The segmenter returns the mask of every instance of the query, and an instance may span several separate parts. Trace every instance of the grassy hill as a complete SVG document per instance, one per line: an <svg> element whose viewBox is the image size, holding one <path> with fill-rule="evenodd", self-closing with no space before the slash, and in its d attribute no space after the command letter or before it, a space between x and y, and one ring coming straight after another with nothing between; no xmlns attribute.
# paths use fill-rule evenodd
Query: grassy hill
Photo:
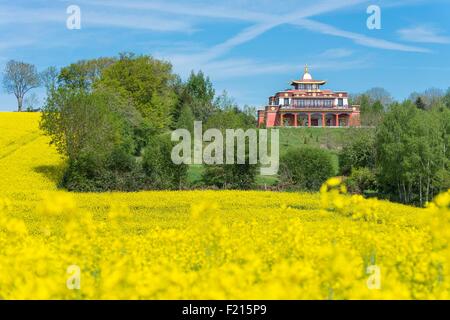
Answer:
<svg viewBox="0 0 450 320"><path fill-rule="evenodd" d="M280 142L282 151L290 147L295 147L303 145L308 145L328 149L334 151L336 151L340 149L345 141L346 137L352 129L344 128L282 128L280 131Z"/></svg>
<svg viewBox="0 0 450 320"><path fill-rule="evenodd" d="M338 153L347 138L352 134L353 130L365 130L363 129L333 128L308 128L300 127L298 128L280 128L280 155L282 155L290 148L298 148L304 146L312 146L325 149L329 151L332 157L335 170L338 173ZM200 165L191 165L189 169L189 182L194 184L200 180L204 168ZM279 181L277 176L263 176L259 175L257 178L257 183L260 187L265 185L270 186L275 184Z"/></svg>
<svg viewBox="0 0 450 320"><path fill-rule="evenodd" d="M424 227L420 217L433 216L433 211L379 201L339 195L334 192L335 182L330 182L330 191L324 190L322 194L251 191L156 191L125 193L71 193L55 188L65 163L38 129L39 113L0 113L0 271L0 298L5 299L296 299L449 298L449 250L433 240L443 241L448 233L440 233L442 223ZM320 130L283 131L283 138L289 146L295 140L300 141L311 132L318 135L320 144L324 136ZM382 289L375 290L367 285L367 267L375 264L380 270ZM69 290L67 286L74 265L81 274L80 290ZM340 136L337 131L332 133L338 142Z"/></svg>

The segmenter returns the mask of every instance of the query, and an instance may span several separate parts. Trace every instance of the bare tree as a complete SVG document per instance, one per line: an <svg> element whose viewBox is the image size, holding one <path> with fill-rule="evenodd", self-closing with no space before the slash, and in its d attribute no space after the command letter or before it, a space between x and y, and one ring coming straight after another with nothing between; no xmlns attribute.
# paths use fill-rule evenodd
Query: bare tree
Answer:
<svg viewBox="0 0 450 320"><path fill-rule="evenodd" d="M25 94L31 89L36 88L40 86L40 78L36 68L34 65L23 62L11 60L6 64L3 80L3 85L5 89L9 94L13 94L16 96L18 104L18 112L22 111L22 107Z"/></svg>
<svg viewBox="0 0 450 320"><path fill-rule="evenodd" d="M441 102L445 101L445 92L441 89L432 87L427 89L423 92L414 92L410 94L409 99L411 101L417 105L417 101L420 99L423 104L423 109L428 110L432 108L433 106L437 105Z"/></svg>
<svg viewBox="0 0 450 320"><path fill-rule="evenodd" d="M24 100L24 104L23 102L26 111L37 111L40 109L39 106L40 101L39 100L38 96L35 92L31 92Z"/></svg>
<svg viewBox="0 0 450 320"><path fill-rule="evenodd" d="M391 95L386 89L379 87L375 87L366 91L365 94L369 97L371 105L377 101L379 101L383 106L386 109L392 104L393 100L394 100Z"/></svg>

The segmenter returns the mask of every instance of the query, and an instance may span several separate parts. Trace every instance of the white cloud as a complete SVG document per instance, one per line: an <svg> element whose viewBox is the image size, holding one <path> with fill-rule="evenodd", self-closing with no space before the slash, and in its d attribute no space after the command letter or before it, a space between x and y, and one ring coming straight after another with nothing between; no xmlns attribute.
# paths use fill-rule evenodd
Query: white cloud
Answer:
<svg viewBox="0 0 450 320"><path fill-rule="evenodd" d="M296 24L304 18L344 8L359 3L366 1L364 0L351 0L344 2L336 0L328 0L306 6L301 9L285 15L268 17L263 21L247 28L227 40L196 55L175 55L168 59L175 64L198 65L204 65L209 62L214 60L225 54L235 47L245 43L254 39L266 32L280 25L293 23Z"/></svg>
<svg viewBox="0 0 450 320"><path fill-rule="evenodd" d="M94 10L91 6L90 8L81 6L81 24L82 28L91 26L104 27L117 27L131 29L139 29L155 31L191 33L195 30L190 22L187 20L174 19L167 15L156 14L141 12L128 13L124 12L114 12L102 10ZM25 7L7 6L0 6L0 25L16 25L25 26L49 23L57 23L64 29L68 15L63 7L60 9L49 9Z"/></svg>
<svg viewBox="0 0 450 320"><path fill-rule="evenodd" d="M382 49L415 52L428 52L429 50L413 46L409 46L338 29L330 25L309 20L310 17L352 7L358 4L369 2L366 0L325 0L318 2L302 1L299 5L298 0L288 1L281 7L278 1L259 1L257 7L253 2L234 0L215 6L203 1L193 1L188 4L180 2L142 1L131 1L79 0L82 11L82 26L103 26L156 31L191 33L195 31L194 23L202 23L194 17L214 19L232 19L255 23L233 37L202 52L201 57L191 57L197 61L212 60L226 53L236 46L243 44L282 24L293 24L315 32L349 39L360 45ZM25 8L0 6L0 24L11 23L59 23L63 25L67 16L64 10L35 8ZM437 37L435 41L445 39ZM289 13L281 14L281 10Z"/></svg>
<svg viewBox="0 0 450 320"><path fill-rule="evenodd" d="M293 23L298 26L309 30L315 32L320 32L320 33L349 39L360 45L381 49L390 50L402 51L409 52L431 52L428 49L419 47L406 45L382 39L374 38L364 35L339 29L327 24L314 21L307 19L301 19Z"/></svg>
<svg viewBox="0 0 450 320"><path fill-rule="evenodd" d="M195 31L191 24L186 21L182 21L153 15L145 14L112 14L110 13L106 14L88 11L84 13L82 26L97 26L121 27L131 29L137 29L157 31L191 33Z"/></svg>
<svg viewBox="0 0 450 320"><path fill-rule="evenodd" d="M397 32L403 40L412 42L423 43L427 43L446 44L450 43L450 38L446 36L439 34L440 30L431 27L425 26L416 26L414 27L406 28L398 30Z"/></svg>
<svg viewBox="0 0 450 320"><path fill-rule="evenodd" d="M236 7L231 6L231 11L229 6L225 6L221 5L217 6L212 6L208 4L200 4L192 2L188 5L181 3L157 2L125 1L86 0L84 0L85 3L91 5L103 6L111 8L131 9L136 10L156 11L166 13L183 16L191 16L213 18L230 19L259 22L269 17L267 14L249 11L242 8L236 11Z"/></svg>
<svg viewBox="0 0 450 320"><path fill-rule="evenodd" d="M272 64L251 59L219 59L235 47L245 43L282 24L292 24L314 32L346 38L365 46L389 50L394 50L412 52L428 52L427 49L395 43L381 39L372 38L361 34L345 31L326 24L313 21L305 18L323 13L344 8L365 1L359 0L345 2L339 1L329 1L317 3L285 15L279 16L267 16L265 20L246 28L234 36L223 42L206 50L200 50L197 54L190 52L186 54L160 54L159 57L164 58L172 62L176 71L184 75L188 74L193 67L197 66L216 79L251 76L267 74L280 74L303 68L303 66L294 66L290 64ZM352 51L338 48L329 50L323 53L319 61L311 64L315 69L322 69L335 70L361 68L367 67L371 62L361 58L342 62L342 58L347 58L352 55ZM227 15L235 17L232 13L228 12Z"/></svg>
<svg viewBox="0 0 450 320"><path fill-rule="evenodd" d="M172 62L175 72L187 76L192 69L200 69L207 74L214 80L220 80L242 78L266 75L273 75L290 73L294 71L302 72L304 64L296 64L291 62L287 63L282 63L250 59L228 59L216 60L199 64L195 64L187 63L183 60L171 59L168 59ZM311 59L309 65L312 70L320 70L335 71L342 70L361 69L369 67L371 63L367 57L363 57L356 59L340 60L330 59L326 59L322 57Z"/></svg>
<svg viewBox="0 0 450 320"><path fill-rule="evenodd" d="M215 7L205 3L194 2L187 5L180 2L173 3L130 1L122 2L99 0L90 0L90 4L119 8L156 11L183 16L201 17L214 19L218 18L239 20L256 23L234 37L204 53L204 59L210 58L221 55L236 46L251 40L281 24L293 24L315 32L349 39L360 45L373 48L411 52L429 52L428 49L402 44L342 30L327 24L305 19L321 14L351 7L355 5L368 2L368 0L351 0L347 1L331 0L316 3L308 1L298 2L298 0L288 2L280 6L278 1L258 1L257 11L253 5L250 10L249 1L228 1L228 6L221 5ZM396 1L396 5L406 5L412 1ZM279 14L280 7L292 14Z"/></svg>
<svg viewBox="0 0 450 320"><path fill-rule="evenodd" d="M235 47L248 42L258 37L264 33L280 25L292 23L299 19L324 13L344 8L359 3L366 1L367 0L349 0L344 3L344 2L336 0L329 0L303 6L302 8L281 16L267 16L261 21L247 28L225 41L208 49L196 56L189 55L188 57L178 56L174 57L174 59L188 60L185 62L191 64L194 62L204 64L205 62L213 60L225 54ZM235 15L228 13L230 17ZM185 10L189 13L189 8ZM218 10L213 10L213 12L220 11Z"/></svg>
<svg viewBox="0 0 450 320"><path fill-rule="evenodd" d="M19 47L24 47L29 46L35 43L35 41L31 39L19 39L15 40L13 39L10 39L6 40L0 40L0 51L1 51L18 48Z"/></svg>
<svg viewBox="0 0 450 320"><path fill-rule="evenodd" d="M348 49L342 48L332 48L334 49L330 49L326 50L320 54L321 57L326 58L345 58L351 56L353 53L353 51Z"/></svg>

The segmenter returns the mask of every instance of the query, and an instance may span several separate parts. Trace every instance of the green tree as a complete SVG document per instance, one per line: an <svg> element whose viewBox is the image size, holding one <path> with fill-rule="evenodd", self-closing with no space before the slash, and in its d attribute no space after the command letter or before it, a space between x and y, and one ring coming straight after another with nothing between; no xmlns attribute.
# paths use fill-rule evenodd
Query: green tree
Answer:
<svg viewBox="0 0 450 320"><path fill-rule="evenodd" d="M380 122L384 113L385 106L383 104L380 100L374 100L374 97L372 97L367 94L363 94L352 98L352 102L360 106L361 118L361 124L364 126L377 126ZM391 101L386 97L382 98L387 101ZM377 96L383 96L381 93Z"/></svg>
<svg viewBox="0 0 450 320"><path fill-rule="evenodd" d="M256 123L257 119L257 108L253 106L245 105L244 105L243 109L243 113L249 117L250 119Z"/></svg>
<svg viewBox="0 0 450 320"><path fill-rule="evenodd" d="M207 165L202 174L202 182L208 186L214 186L223 189L231 189L248 190L255 187L257 170L257 166L249 164L247 160L245 164L235 164L213 165Z"/></svg>
<svg viewBox="0 0 450 320"><path fill-rule="evenodd" d="M369 96L364 94L359 99L361 115L361 122L363 126L377 126L381 121L382 117L384 113L384 107L380 100L376 100L371 103L372 99Z"/></svg>
<svg viewBox="0 0 450 320"><path fill-rule="evenodd" d="M177 97L176 102L172 110L171 115L172 123L170 127L172 128L170 129L175 129L177 128L178 118L180 117L183 107L187 106L187 107L191 108L183 101L185 101L184 97L185 93L185 83L184 83L179 75L174 75L174 78L172 86L175 96ZM192 113L192 108L191 111Z"/></svg>
<svg viewBox="0 0 450 320"><path fill-rule="evenodd" d="M143 186L137 186L142 177L133 155L135 151L134 132L137 125L141 122L139 114L129 102L116 93L109 90L98 90L91 92L62 87L52 92L43 110L40 126L51 139L51 144L55 145L60 154L67 158L68 164L63 180L62 185L70 190L85 191L126 190L134 190Z"/></svg>
<svg viewBox="0 0 450 320"><path fill-rule="evenodd" d="M445 101L445 96L444 91L438 88L429 88L420 93L416 92L410 93L409 100L415 103L418 108L424 110L429 110L438 105L443 101ZM419 100L419 105L417 104Z"/></svg>
<svg viewBox="0 0 450 320"><path fill-rule="evenodd" d="M415 104L418 109L424 110L426 109L426 105L423 100L422 97L419 96L415 101Z"/></svg>
<svg viewBox="0 0 450 320"><path fill-rule="evenodd" d="M192 110L195 119L205 122L208 118L210 116L214 113L215 109L213 102L215 94L215 91L209 77L205 76L203 72L199 71L197 74L192 71L184 87L184 91L182 97L182 101L183 105L188 105Z"/></svg>
<svg viewBox="0 0 450 320"><path fill-rule="evenodd" d="M280 158L280 181L285 186L297 188L303 190L317 191L326 180L335 174L330 153L322 149L304 146L298 149L290 149Z"/></svg>
<svg viewBox="0 0 450 320"><path fill-rule="evenodd" d="M445 135L442 118L447 116L438 110L431 112L418 109L409 100L401 104L394 104L377 130L376 139L378 180L385 193L393 200L422 205L442 190L442 181L438 184L439 177L445 177L444 173L448 171L448 156L446 152L449 143L445 141Z"/></svg>
<svg viewBox="0 0 450 320"><path fill-rule="evenodd" d="M97 154L100 158L104 152L109 152L114 144L119 144L124 141L125 123L131 126L139 115L134 111L134 107L116 93L108 90L102 90L93 92L77 91L67 88L59 88L48 100L46 105L43 109L41 124L41 128L51 137L51 144L55 145L59 152L70 159L75 159L84 151L90 151ZM127 117L121 116L126 114Z"/></svg>
<svg viewBox="0 0 450 320"><path fill-rule="evenodd" d="M136 56L132 54L122 54L118 60L104 69L99 80L94 85L99 88L104 87L109 88L121 94L124 98L132 100L137 109L153 128L161 129L167 127L171 122L171 114L177 102L177 98L173 89L173 85L176 78L172 71L172 67L170 63L164 62L145 55Z"/></svg>
<svg viewBox="0 0 450 320"><path fill-rule="evenodd" d="M249 142L247 138L246 142L245 164L236 164L206 165L202 175L202 180L205 185L210 186L215 186L219 188L230 189L252 189L255 185L258 165L254 164L249 164ZM220 130L225 138L225 129L243 129L244 131L250 128L255 128L255 123L251 117L243 112L233 105L223 106L223 108L213 114L208 120L205 126L205 130L209 128L215 128ZM235 144L235 155L237 150L236 142Z"/></svg>
<svg viewBox="0 0 450 320"><path fill-rule="evenodd" d="M362 194L367 191L372 190L372 191L377 189L376 177L373 171L365 166L360 168L353 168L351 173L349 177L346 181L346 185L351 193L357 193Z"/></svg>
<svg viewBox="0 0 450 320"><path fill-rule="evenodd" d="M193 132L193 128L194 122L195 121L194 116L190 107L185 105L181 110L181 112L176 123L176 128L183 128L188 130L192 133Z"/></svg>
<svg viewBox="0 0 450 320"><path fill-rule="evenodd" d="M187 175L187 165L183 164L174 164L171 158L171 152L174 145L167 134L162 135L156 135L151 138L146 149L144 150L142 163L143 169L147 177L149 186L154 189L180 189L186 185Z"/></svg>
<svg viewBox="0 0 450 320"><path fill-rule="evenodd" d="M252 117L246 114L237 108L228 108L230 109L222 110L218 111L211 116L206 123L204 128L216 128L224 130L227 129L240 128L244 129L245 128L255 128L256 124Z"/></svg>
<svg viewBox="0 0 450 320"><path fill-rule="evenodd" d="M371 103L369 97L366 95L364 94L355 99L355 102L360 105L360 111L362 112L366 112L370 111L370 109Z"/></svg>
<svg viewBox="0 0 450 320"><path fill-rule="evenodd" d="M447 106L445 107L450 108L450 88L448 88L444 97L443 98L443 103Z"/></svg>
<svg viewBox="0 0 450 320"><path fill-rule="evenodd" d="M380 103L382 102L378 100L373 103L371 108L373 112L378 113L383 113L384 111L384 107L382 103Z"/></svg>
<svg viewBox="0 0 450 320"><path fill-rule="evenodd" d="M339 153L339 160L340 170L343 175L349 175L353 168L361 168L365 167L372 170L375 168L376 160L375 133L374 129L350 129L346 137L346 139L342 149Z"/></svg>
<svg viewBox="0 0 450 320"><path fill-rule="evenodd" d="M435 108L431 111L435 118L437 118L440 125L439 130L441 134L442 141L441 150L442 154L440 167L436 173L435 178L435 184L438 190L446 190L450 189L450 108L448 108L443 105L442 108Z"/></svg>
<svg viewBox="0 0 450 320"><path fill-rule="evenodd" d="M50 66L40 73L40 77L43 84L46 90L47 96L49 96L53 90L55 90L57 87L59 72L57 68L53 66Z"/></svg>
<svg viewBox="0 0 450 320"><path fill-rule="evenodd" d="M105 57L101 58L88 60L82 60L65 67L61 68L58 78L58 83L60 86L67 87L78 90L91 90L94 83L99 80L101 76L104 69L113 64L117 60L114 58Z"/></svg>

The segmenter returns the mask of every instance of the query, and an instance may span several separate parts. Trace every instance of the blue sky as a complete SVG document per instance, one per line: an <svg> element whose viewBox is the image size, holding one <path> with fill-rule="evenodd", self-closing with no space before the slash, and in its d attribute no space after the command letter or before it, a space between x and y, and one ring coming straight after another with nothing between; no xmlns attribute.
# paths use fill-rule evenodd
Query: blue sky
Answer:
<svg viewBox="0 0 450 320"><path fill-rule="evenodd" d="M175 72L186 78L190 71L202 69L212 80L218 93L225 89L240 105L249 104L259 107L265 104L268 96L289 86L290 80L300 78L305 64L309 65L313 78L328 80L327 88L355 93L377 86L386 88L397 99L404 99L413 91L422 91L429 87L450 88L450 23L449 18L450 0L397 0L383 1L343 0L258 0L202 1L160 0L155 1L133 0L128 1L100 0L41 1L37 0L0 1L0 67L2 71L9 58L33 63L41 70L52 65L61 67L78 60L104 56L113 56L125 51L152 55L172 62ZM81 30L70 30L66 28L67 8L71 5L78 5L81 10ZM381 30L369 30L365 24L369 15L365 12L369 5L378 5L381 9ZM6 94L2 89L0 96L0 110L14 110L16 106L15 96ZM43 90L39 88L36 92L43 101Z"/></svg>

